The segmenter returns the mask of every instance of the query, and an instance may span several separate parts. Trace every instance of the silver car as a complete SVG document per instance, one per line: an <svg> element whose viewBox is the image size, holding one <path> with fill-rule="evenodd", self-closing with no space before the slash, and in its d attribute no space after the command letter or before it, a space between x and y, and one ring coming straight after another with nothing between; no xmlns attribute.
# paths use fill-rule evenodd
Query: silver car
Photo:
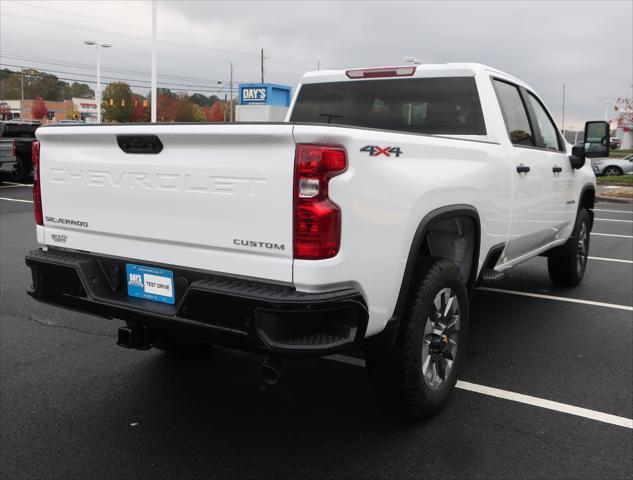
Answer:
<svg viewBox="0 0 633 480"><path fill-rule="evenodd" d="M627 174L633 173L633 153L622 158L597 158L592 163L593 169L596 176L600 175L611 176Z"/></svg>

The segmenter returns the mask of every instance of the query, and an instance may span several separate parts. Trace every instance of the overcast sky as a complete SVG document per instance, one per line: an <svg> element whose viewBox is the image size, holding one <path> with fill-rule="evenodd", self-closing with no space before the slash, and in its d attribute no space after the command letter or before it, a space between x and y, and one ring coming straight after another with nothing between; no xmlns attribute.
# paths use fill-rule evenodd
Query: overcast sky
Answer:
<svg viewBox="0 0 633 480"><path fill-rule="evenodd" d="M519 1L367 2L262 2L158 1L158 76L159 86L210 94L229 81L229 62L233 63L236 82L260 82L260 48L265 49L265 81L295 85L306 70L325 69L401 64L406 56L418 57L423 63L476 62L488 64L521 78L538 90L560 125L562 108L562 84L566 84L566 127L580 127L585 120L604 118L605 101L632 95L633 73L633 1ZM2 67L32 66L72 80L94 81L95 48L81 44L85 38L111 42L114 48L102 51L102 73L104 81L125 80L145 95L149 89L151 34L151 3L147 1L23 1L1 0L0 50Z"/></svg>

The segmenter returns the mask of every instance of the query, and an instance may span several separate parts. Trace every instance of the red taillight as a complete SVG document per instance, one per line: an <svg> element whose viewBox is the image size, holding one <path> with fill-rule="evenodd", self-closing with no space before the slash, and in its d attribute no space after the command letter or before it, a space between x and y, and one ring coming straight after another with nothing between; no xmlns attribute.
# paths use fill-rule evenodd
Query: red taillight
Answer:
<svg viewBox="0 0 633 480"><path fill-rule="evenodd" d="M14 140L12 143L12 151L11 156L16 157L17 157L17 148L16 143Z"/></svg>
<svg viewBox="0 0 633 480"><path fill-rule="evenodd" d="M40 182L40 141L32 141L32 154L33 176L34 180L33 185L33 199L35 220L38 225L43 225L43 216L41 195Z"/></svg>
<svg viewBox="0 0 633 480"><path fill-rule="evenodd" d="M331 178L343 172L347 166L346 152L342 147L320 145L298 144L296 148L295 163L294 234L294 258L315 260L334 257L339 252L341 235L341 212L339 207L328 198L328 183Z"/></svg>
<svg viewBox="0 0 633 480"><path fill-rule="evenodd" d="M346 70L346 74L350 79L371 78L397 77L404 76L412 76L416 70L416 66L408 66L404 67L387 67L363 69Z"/></svg>

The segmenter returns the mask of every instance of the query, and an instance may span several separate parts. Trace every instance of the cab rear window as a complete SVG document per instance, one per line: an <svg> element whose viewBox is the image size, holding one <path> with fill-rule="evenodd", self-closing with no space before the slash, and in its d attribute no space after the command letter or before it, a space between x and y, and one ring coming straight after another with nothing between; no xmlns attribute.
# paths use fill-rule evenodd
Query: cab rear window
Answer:
<svg viewBox="0 0 633 480"><path fill-rule="evenodd" d="M301 86L290 120L295 122L335 124L425 134L470 135L486 135L486 130L481 105L474 77L443 77L439 78L418 78L367 80L306 84Z"/></svg>

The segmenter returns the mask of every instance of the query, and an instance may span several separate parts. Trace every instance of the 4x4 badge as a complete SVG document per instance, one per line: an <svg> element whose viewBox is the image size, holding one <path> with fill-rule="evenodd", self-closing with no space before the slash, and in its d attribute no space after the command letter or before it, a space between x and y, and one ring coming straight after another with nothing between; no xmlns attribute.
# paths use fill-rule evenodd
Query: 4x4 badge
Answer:
<svg viewBox="0 0 633 480"><path fill-rule="evenodd" d="M372 145L368 145L360 149L361 152L368 152L370 156L377 156L384 155L389 157L393 154L395 157L399 157L403 153L400 147L390 147L392 146L383 147Z"/></svg>

